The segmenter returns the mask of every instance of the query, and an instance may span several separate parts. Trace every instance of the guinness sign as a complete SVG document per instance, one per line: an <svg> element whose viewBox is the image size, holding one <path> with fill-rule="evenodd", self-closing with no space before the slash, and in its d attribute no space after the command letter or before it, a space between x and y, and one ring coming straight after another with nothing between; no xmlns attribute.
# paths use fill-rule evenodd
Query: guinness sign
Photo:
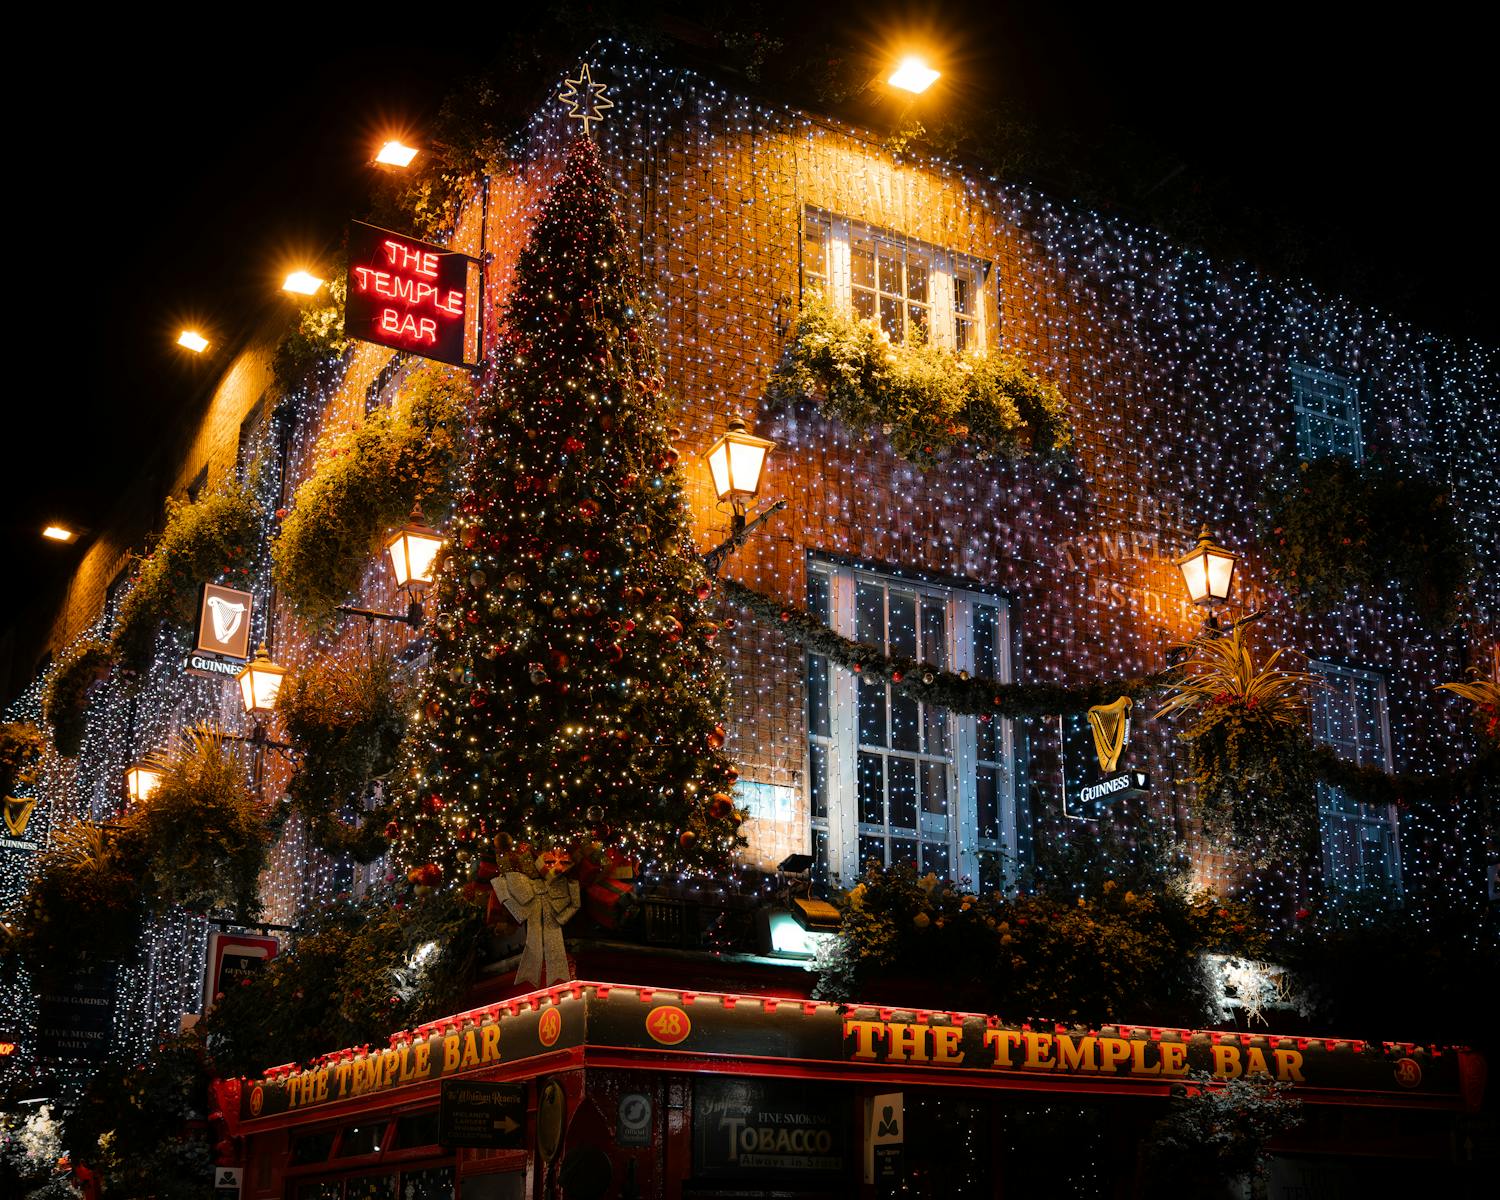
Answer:
<svg viewBox="0 0 1500 1200"><path fill-rule="evenodd" d="M253 604L253 594L213 584L205 584L202 589L195 650L200 653L246 661L250 655L251 619Z"/></svg>
<svg viewBox="0 0 1500 1200"><path fill-rule="evenodd" d="M1129 696L1122 696L1110 703L1092 706L1084 715L1086 723L1075 716L1061 716L1059 720L1063 781L1063 807L1065 816L1080 820L1100 820L1113 804L1128 797L1138 797L1150 793L1150 778L1145 771L1119 768L1129 743L1133 702Z"/></svg>

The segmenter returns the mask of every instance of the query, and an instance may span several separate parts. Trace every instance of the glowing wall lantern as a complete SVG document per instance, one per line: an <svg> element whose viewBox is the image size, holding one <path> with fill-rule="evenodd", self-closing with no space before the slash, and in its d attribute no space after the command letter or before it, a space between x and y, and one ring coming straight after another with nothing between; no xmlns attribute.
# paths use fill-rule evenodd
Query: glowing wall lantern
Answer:
<svg viewBox="0 0 1500 1200"><path fill-rule="evenodd" d="M142 803L150 798L162 781L162 772L147 762L137 761L128 766L125 772L126 791L128 799L133 806Z"/></svg>
<svg viewBox="0 0 1500 1200"><path fill-rule="evenodd" d="M766 457L777 443L750 434L742 421L734 420L704 455L710 469L719 501L729 501L737 513L743 513L748 502L753 501L759 491Z"/></svg>
<svg viewBox="0 0 1500 1200"><path fill-rule="evenodd" d="M419 505L414 508L407 523L388 540L386 548L390 558L398 586L421 589L432 583L432 573L437 558L445 543L443 536L426 524Z"/></svg>
<svg viewBox="0 0 1500 1200"><path fill-rule="evenodd" d="M405 145L398 140L389 140L382 145L376 155L374 161L378 164L400 168L407 168L418 153L417 149Z"/></svg>
<svg viewBox="0 0 1500 1200"><path fill-rule="evenodd" d="M260 713L272 711L287 669L269 659L266 645L262 641L254 659L243 668L237 677L241 690L244 707L247 713Z"/></svg>
<svg viewBox="0 0 1500 1200"><path fill-rule="evenodd" d="M892 87L915 94L923 94L940 76L940 72L930 67L924 58L918 55L908 55L902 59L892 74L888 77L887 82Z"/></svg>
<svg viewBox="0 0 1500 1200"><path fill-rule="evenodd" d="M1211 541L1208 530L1205 525L1201 531L1197 545L1186 554L1175 560L1182 574L1191 600L1195 605L1216 605L1226 601L1230 593L1237 557Z"/></svg>

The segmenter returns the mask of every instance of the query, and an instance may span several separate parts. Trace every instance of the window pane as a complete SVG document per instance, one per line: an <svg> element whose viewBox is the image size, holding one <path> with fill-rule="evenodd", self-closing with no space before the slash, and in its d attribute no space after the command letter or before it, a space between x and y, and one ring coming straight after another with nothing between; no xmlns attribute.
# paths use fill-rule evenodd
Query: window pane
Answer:
<svg viewBox="0 0 1500 1200"><path fill-rule="evenodd" d="M882 587L861 582L856 588L856 639L883 649L886 643L884 606L885 592Z"/></svg>
<svg viewBox="0 0 1500 1200"><path fill-rule="evenodd" d="M880 755L861 752L858 757L859 822L866 825L885 825L883 760Z"/></svg>
<svg viewBox="0 0 1500 1200"><path fill-rule="evenodd" d="M882 242L878 248L879 291L900 297L903 293L902 278L901 249Z"/></svg>
<svg viewBox="0 0 1500 1200"><path fill-rule="evenodd" d="M886 722L886 700L887 686L882 682L859 679L858 684L858 737L861 745L882 746L888 745Z"/></svg>
<svg viewBox="0 0 1500 1200"><path fill-rule="evenodd" d="M351 1178L346 1181L345 1200L396 1200L396 1186L397 1180L395 1174L383 1174Z"/></svg>
<svg viewBox="0 0 1500 1200"><path fill-rule="evenodd" d="M810 276L822 276L827 274L827 248L829 231L826 219L809 216L806 221L804 229L803 262L804 272Z"/></svg>
<svg viewBox="0 0 1500 1200"><path fill-rule="evenodd" d="M998 796L998 769L981 766L976 775L977 836L985 840L998 840L1000 836Z"/></svg>
<svg viewBox="0 0 1500 1200"><path fill-rule="evenodd" d="M830 841L828 831L821 829L813 830L812 845L815 862L813 879L816 885L823 886L828 883L831 870L831 865L829 861L829 853Z"/></svg>
<svg viewBox="0 0 1500 1200"><path fill-rule="evenodd" d="M859 839L859 863L861 871L872 860L882 865L886 865L885 839L881 836L861 835Z"/></svg>
<svg viewBox="0 0 1500 1200"><path fill-rule="evenodd" d="M909 300L926 305L928 298L929 264L927 255L911 251L908 256L907 265L907 289L906 294Z"/></svg>
<svg viewBox="0 0 1500 1200"><path fill-rule="evenodd" d="M901 838L891 838L891 844L890 861L891 865L904 865L916 867L918 863L917 848L917 843L913 840Z"/></svg>
<svg viewBox="0 0 1500 1200"><path fill-rule="evenodd" d="M1002 742L1000 721L986 717L976 720L976 752L980 760L993 763L1001 761Z"/></svg>
<svg viewBox="0 0 1500 1200"><path fill-rule="evenodd" d="M976 675L982 678L994 679L997 675L997 609L989 605L975 605L972 614L972 644Z"/></svg>
<svg viewBox="0 0 1500 1200"><path fill-rule="evenodd" d="M953 278L953 298L955 314L967 316L973 315L972 311L973 299L973 287L969 278L963 275L956 274Z"/></svg>
<svg viewBox="0 0 1500 1200"><path fill-rule="evenodd" d="M979 872L977 883L977 890L986 893L1001 889L1003 883L1002 866L1003 859L1000 851L979 851L977 856Z"/></svg>
<svg viewBox="0 0 1500 1200"><path fill-rule="evenodd" d="M831 589L829 576L824 571L810 571L808 579L809 601L809 612L825 622L829 620L830 614L829 610Z"/></svg>
<svg viewBox="0 0 1500 1200"><path fill-rule="evenodd" d="M917 826L917 776L915 759L893 756L887 760L889 772L889 824L894 829L916 830Z"/></svg>
<svg viewBox="0 0 1500 1200"><path fill-rule="evenodd" d="M852 301L856 320L866 321L874 320L876 309L875 293L868 291L862 291L857 289L853 292Z"/></svg>
<svg viewBox="0 0 1500 1200"><path fill-rule="evenodd" d="M429 1112L414 1114L398 1118L395 1148L405 1149L438 1144L439 1122L437 1109Z"/></svg>
<svg viewBox="0 0 1500 1200"><path fill-rule="evenodd" d="M851 278L854 287L872 289L876 286L874 246L868 236L855 235L851 241Z"/></svg>
<svg viewBox="0 0 1500 1200"><path fill-rule="evenodd" d="M950 875L949 850L947 842L923 842L921 848L921 863L920 870L924 873L934 873L942 879Z"/></svg>
<svg viewBox="0 0 1500 1200"><path fill-rule="evenodd" d="M338 1157L349 1157L373 1153L380 1148L385 1130L385 1123L373 1123L357 1126L351 1126L345 1129L337 1154Z"/></svg>
<svg viewBox="0 0 1500 1200"><path fill-rule="evenodd" d="M830 674L828 660L822 655L807 655L808 718L810 734L817 736L830 736L831 727Z"/></svg>
<svg viewBox="0 0 1500 1200"><path fill-rule="evenodd" d="M401 1200L452 1200L455 1186L454 1167L448 1166L401 1172Z"/></svg>
<svg viewBox="0 0 1500 1200"><path fill-rule="evenodd" d="M888 594L889 616L887 652L894 655L916 656L918 652L917 641L917 598L914 594L891 590Z"/></svg>
<svg viewBox="0 0 1500 1200"><path fill-rule="evenodd" d="M293 1139L291 1161L293 1165L302 1165L324 1161L331 1151L335 1131L328 1130L322 1132L299 1136Z"/></svg>
<svg viewBox="0 0 1500 1200"><path fill-rule="evenodd" d="M946 604L938 600L926 600L923 605L922 618L922 643L921 656L924 661L943 668L947 667Z"/></svg>
<svg viewBox="0 0 1500 1200"><path fill-rule="evenodd" d="M904 330L902 322L902 305L900 300L881 295L880 300L880 326L892 342L901 342L904 338Z"/></svg>
<svg viewBox="0 0 1500 1200"><path fill-rule="evenodd" d="M828 754L823 746L814 744L809 747L809 787L812 816L816 819L826 819L828 815Z"/></svg>
<svg viewBox="0 0 1500 1200"><path fill-rule="evenodd" d="M924 813L946 815L948 811L948 772L947 765L943 763L924 762L922 772L923 784L922 795L923 809Z"/></svg>
<svg viewBox="0 0 1500 1200"><path fill-rule="evenodd" d="M915 752L921 751L921 707L918 701L892 689L890 695L890 744L893 749Z"/></svg>

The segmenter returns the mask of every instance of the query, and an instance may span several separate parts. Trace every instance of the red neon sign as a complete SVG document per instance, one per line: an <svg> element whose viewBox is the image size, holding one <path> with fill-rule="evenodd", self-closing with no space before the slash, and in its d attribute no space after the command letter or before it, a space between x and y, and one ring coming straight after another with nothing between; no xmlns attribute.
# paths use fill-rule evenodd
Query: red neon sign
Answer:
<svg viewBox="0 0 1500 1200"><path fill-rule="evenodd" d="M350 263L345 327L353 337L457 365L464 364L470 257L360 222L351 222L349 240Z"/></svg>

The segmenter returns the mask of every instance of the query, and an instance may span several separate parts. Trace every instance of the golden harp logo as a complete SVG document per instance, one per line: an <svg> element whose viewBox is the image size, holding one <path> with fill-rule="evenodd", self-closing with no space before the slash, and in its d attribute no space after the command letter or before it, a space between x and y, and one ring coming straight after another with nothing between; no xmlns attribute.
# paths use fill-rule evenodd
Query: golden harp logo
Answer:
<svg viewBox="0 0 1500 1200"><path fill-rule="evenodd" d="M1134 702L1127 696L1123 696L1110 704L1094 706L1086 710L1101 771L1107 774L1116 770L1129 736L1130 717Z"/></svg>
<svg viewBox="0 0 1500 1200"><path fill-rule="evenodd" d="M35 805L35 798L19 799L7 797L3 803L4 825L12 837L19 838L23 836L27 827Z"/></svg>

